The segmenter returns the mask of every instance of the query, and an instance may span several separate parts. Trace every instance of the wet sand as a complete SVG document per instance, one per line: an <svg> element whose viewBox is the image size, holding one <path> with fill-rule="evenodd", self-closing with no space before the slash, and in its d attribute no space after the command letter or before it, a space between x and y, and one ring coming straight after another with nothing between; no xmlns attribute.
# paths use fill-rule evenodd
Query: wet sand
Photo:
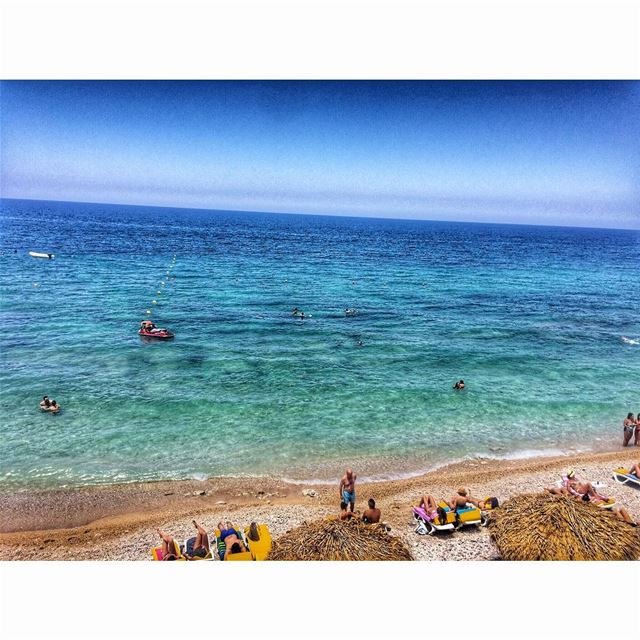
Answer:
<svg viewBox="0 0 640 640"><path fill-rule="evenodd" d="M204 481L197 480L127 484L54 491L0 493L0 560L77 560L84 559L149 560L149 549L159 541L155 528L160 527L182 541L193 534L193 517L211 530L222 518L244 526L256 520L268 524L275 539L300 524L337 512L339 500L338 483L319 485L295 484L268 478L212 478ZM448 535L432 537L415 535L410 508L424 492L448 499L462 484L476 497L495 496L502 502L518 493L535 492L553 484L567 468L574 468L580 478L605 483L604 494L612 496L629 510L635 519L640 519L640 489L615 484L611 476L612 469L640 460L640 449L630 448L613 452L507 461L479 460L448 466L415 478L357 484L357 510L364 509L368 497L374 497L392 534L404 538L416 559L458 559L483 560L497 558L497 552L485 528L470 528ZM307 489L317 492L315 496L303 495Z"/></svg>

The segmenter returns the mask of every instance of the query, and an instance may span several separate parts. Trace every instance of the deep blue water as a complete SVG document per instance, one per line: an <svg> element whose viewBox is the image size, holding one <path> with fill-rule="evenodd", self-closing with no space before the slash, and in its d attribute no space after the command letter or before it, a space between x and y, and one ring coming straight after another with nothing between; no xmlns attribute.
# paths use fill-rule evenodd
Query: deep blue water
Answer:
<svg viewBox="0 0 640 640"><path fill-rule="evenodd" d="M0 405L0 489L218 475L267 474L295 478L332 478L347 464L371 477L421 471L450 460L478 456L514 456L607 447L621 439L621 422L626 412L640 409L640 330L640 231L624 231L227 212L50 202L3 200L0 218ZM173 342L146 345L135 332L149 309L155 322L176 332ZM59 415L41 414L37 402L46 392L64 407ZM55 253L55 260L38 260L27 255L29 250ZM306 311L305 321L290 316L294 305ZM450 388L461 377L468 385L462 393ZM344 308L357 308L357 316L346 317Z"/></svg>

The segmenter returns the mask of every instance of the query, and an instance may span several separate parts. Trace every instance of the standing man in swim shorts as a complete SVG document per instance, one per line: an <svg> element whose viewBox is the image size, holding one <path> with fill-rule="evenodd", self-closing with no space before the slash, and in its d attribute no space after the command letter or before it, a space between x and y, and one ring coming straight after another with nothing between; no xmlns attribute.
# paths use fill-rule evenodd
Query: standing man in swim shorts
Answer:
<svg viewBox="0 0 640 640"><path fill-rule="evenodd" d="M355 505L355 484L357 476L353 472L351 469L346 469L345 473L340 482L339 488L340 500L350 505L350 511L353 513Z"/></svg>

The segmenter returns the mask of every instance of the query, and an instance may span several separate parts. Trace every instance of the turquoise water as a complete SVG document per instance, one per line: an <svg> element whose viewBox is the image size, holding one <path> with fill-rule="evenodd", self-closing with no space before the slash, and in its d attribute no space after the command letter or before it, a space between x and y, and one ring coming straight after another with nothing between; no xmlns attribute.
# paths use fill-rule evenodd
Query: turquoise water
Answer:
<svg viewBox="0 0 640 640"><path fill-rule="evenodd" d="M333 478L347 464L369 477L391 477L430 469L447 461L478 456L504 457L605 448L621 441L621 422L627 411L640 412L640 346L621 339L640 340L640 232L159 209L109 205L2 200L0 246L0 336L1 390L0 488L46 487L220 475L270 475L307 480ZM153 320L177 333L172 342L147 344L136 333L139 323L153 307ZM46 393L64 406L60 415L40 414L37 402ZM56 253L53 261L30 258L29 250ZM289 315L295 305L309 314L304 321ZM462 393L450 389L459 377L468 384ZM345 317L346 307L358 309L355 317Z"/></svg>

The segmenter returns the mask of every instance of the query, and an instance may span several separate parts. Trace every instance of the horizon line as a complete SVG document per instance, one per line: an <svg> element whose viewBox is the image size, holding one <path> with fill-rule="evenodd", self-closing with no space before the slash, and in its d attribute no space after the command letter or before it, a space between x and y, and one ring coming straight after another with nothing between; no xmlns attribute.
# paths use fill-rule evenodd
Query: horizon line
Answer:
<svg viewBox="0 0 640 640"><path fill-rule="evenodd" d="M412 218L394 217L379 215L348 215L337 213L320 213L288 212L265 210L223 209L200 207L173 206L146 204L137 204L122 202L97 202L32 198L4 197L0 196L0 201L7 200L34 202L53 202L60 203L135 207L146 208L187 210L207 212L252 213L279 215L312 216L335 218L389 220L416 222L445 222L457 224L499 225L575 229L595 229L617 231L640 231L640 227L600 227L576 225L548 224L508 222L458 220L431 218Z"/></svg>

